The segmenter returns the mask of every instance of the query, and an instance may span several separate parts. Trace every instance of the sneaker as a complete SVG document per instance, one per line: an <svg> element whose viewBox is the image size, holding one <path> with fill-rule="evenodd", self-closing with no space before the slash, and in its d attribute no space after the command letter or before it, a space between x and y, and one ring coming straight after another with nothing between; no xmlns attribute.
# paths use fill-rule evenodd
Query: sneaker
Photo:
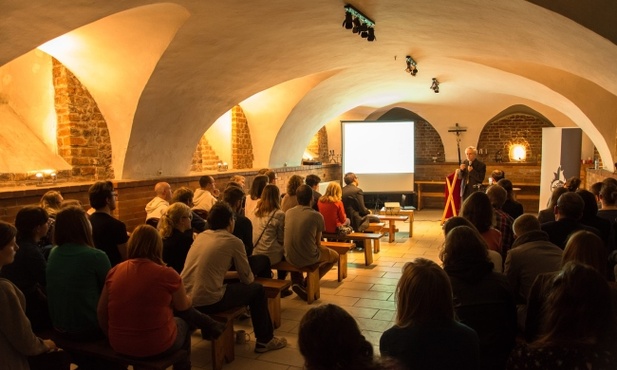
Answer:
<svg viewBox="0 0 617 370"><path fill-rule="evenodd" d="M306 301L308 300L308 296L307 292L305 288L299 284L295 284L292 286L292 290L303 300Z"/></svg>
<svg viewBox="0 0 617 370"><path fill-rule="evenodd" d="M291 290L290 289L286 289L282 291L281 292L281 297L283 298L289 296L293 294Z"/></svg>
<svg viewBox="0 0 617 370"><path fill-rule="evenodd" d="M265 344L263 343L257 342L255 348L255 352L260 353L264 353L269 351L276 350L283 348L287 345L287 341L286 338L282 337L281 338L273 337L269 342Z"/></svg>

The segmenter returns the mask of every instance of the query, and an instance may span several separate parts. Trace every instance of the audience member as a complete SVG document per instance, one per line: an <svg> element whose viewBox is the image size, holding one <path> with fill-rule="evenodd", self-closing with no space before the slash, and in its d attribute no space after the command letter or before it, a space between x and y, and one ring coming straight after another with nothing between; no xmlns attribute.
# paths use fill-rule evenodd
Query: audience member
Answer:
<svg viewBox="0 0 617 370"><path fill-rule="evenodd" d="M110 270L105 281L98 305L98 318L100 326L109 339L110 346L118 353L136 358L144 358L170 354L180 349L185 349L189 355L173 365L174 370L191 369L190 351L191 347L191 326L198 326L202 331L202 336L211 340L219 337L224 330L225 325L194 309L190 298L187 294L178 273L171 268L166 266L162 259L162 240L156 229L148 225L141 225L136 228L128 242L128 259Z"/></svg>
<svg viewBox="0 0 617 370"><path fill-rule="evenodd" d="M0 355L3 369L27 370L31 368L28 363L28 356L36 356L57 350L56 344L52 340L39 338L34 334L29 320L25 313L26 305L26 300L23 293L10 281L4 278L0 278L0 324ZM8 223L0 221L0 270L11 264L20 248L16 242L17 229Z"/></svg>
<svg viewBox="0 0 617 370"><path fill-rule="evenodd" d="M33 330L38 331L51 328L51 321L48 311L46 289L46 261L38 244L41 238L47 234L48 228L48 214L43 208L36 206L27 206L18 211L15 221L15 225L17 229L17 236L16 240L19 247L12 263L5 266L0 271L0 276L9 280L18 287L25 297L25 313L31 323Z"/></svg>
<svg viewBox="0 0 617 370"><path fill-rule="evenodd" d="M191 226L192 211L187 205L181 202L178 202L171 205L166 211L161 218L158 224L158 229L163 241L162 259L168 266L173 268L176 272L181 273L183 269L188 252L193 242L193 234Z"/></svg>
<svg viewBox="0 0 617 370"><path fill-rule="evenodd" d="M555 217L556 221L549 222L541 224L541 229L547 233L551 242L561 248L564 248L569 235L578 230L585 230L593 232L601 237L600 233L597 229L585 225L580 222L584 208L584 202L580 195L574 192L566 192L560 196L555 207Z"/></svg>
<svg viewBox="0 0 617 370"><path fill-rule="evenodd" d="M581 179L577 177L572 177L568 179L564 185L564 186L567 190L571 192L575 192L579 187L581 183Z"/></svg>
<svg viewBox="0 0 617 370"><path fill-rule="evenodd" d="M233 307L244 306L248 305L251 313L251 318L257 342L255 348L255 352L261 353L286 347L287 339L274 337L272 323L268 308L268 303L263 286L255 282L248 261L245 249L241 241L231 233L235 223L233 209L225 202L218 202L211 208L207 220L210 228L197 236L189 252L181 275L185 285L187 293L193 298L193 304L199 311L209 314L224 311ZM240 282L225 284L226 277L237 277ZM228 272L233 263L237 271Z"/></svg>
<svg viewBox="0 0 617 370"><path fill-rule="evenodd" d="M160 182L155 185L154 189L156 196L147 204L145 209L147 214L146 217L146 222L150 219L155 219L158 221L161 217L164 210L169 206L169 202L172 197L172 193L170 184L166 182Z"/></svg>
<svg viewBox="0 0 617 370"><path fill-rule="evenodd" d="M338 260L338 254L334 251L328 248L321 246L321 238L324 227L324 219L322 215L311 208L312 194L312 189L307 185L301 185L296 192L297 199L299 204L293 208L286 212L285 222L284 237L285 260L293 265L301 268L307 266L320 262L326 262L319 267L319 275L320 279L331 269ZM306 290L306 285L302 273L298 272L292 272L291 277L293 284L292 289L302 300L307 300L308 296Z"/></svg>
<svg viewBox="0 0 617 370"><path fill-rule="evenodd" d="M267 185L262 193L262 196L253 214L248 216L253 226L253 232L252 237L254 248L253 253L259 255L263 255L268 257L272 266L284 259L284 249L283 245L284 241L285 213L281 210L280 203L280 191L276 185ZM279 271L279 278L285 279L283 271Z"/></svg>
<svg viewBox="0 0 617 370"><path fill-rule="evenodd" d="M47 212L49 217L48 220L49 225L47 234L40 239L39 245L42 247L49 247L43 254L47 257L50 248L52 248L47 246L52 245L53 237L53 232L56 214L59 212L62 207L64 199L59 191L48 191L40 198L39 206Z"/></svg>
<svg viewBox="0 0 617 370"><path fill-rule="evenodd" d="M595 196L597 205L598 205L598 209L601 209L602 207L600 196L601 191L604 183L602 182L596 182L590 186L589 190Z"/></svg>
<svg viewBox="0 0 617 370"><path fill-rule="evenodd" d="M269 258L264 255L254 253L253 234L253 226L251 220L241 214L241 209L243 201L245 197L244 191L240 188L236 187L228 187L223 193L223 201L230 205L234 213L234 225L232 234L238 238L243 242L250 267L253 274L259 277L271 278L271 267Z"/></svg>
<svg viewBox="0 0 617 370"><path fill-rule="evenodd" d="M486 244L476 231L466 226L460 226L453 229L447 234L444 249L441 254L444 268L451 282L457 317L465 324L477 332L480 342L480 351L481 369L499 369L503 368L510 352L514 346L517 329L516 311L513 292L505 276L492 271L493 265L488 258Z"/></svg>
<svg viewBox="0 0 617 370"><path fill-rule="evenodd" d="M454 216L449 219L444 223L443 227L444 233L444 237L454 228L458 226L467 226L471 228L477 232L481 239L481 236L473 224L468 220L462 217L458 216ZM493 250L488 249L488 255L489 259L493 264L493 271L501 273L503 270L503 260L500 253Z"/></svg>
<svg viewBox="0 0 617 370"><path fill-rule="evenodd" d="M323 196L319 198L318 205L319 212L320 212L324 219L326 233L336 234L339 226L350 226L350 219L347 218L342 200L342 190L340 186L337 182L330 182Z"/></svg>
<svg viewBox="0 0 617 370"><path fill-rule="evenodd" d="M505 262L505 274L516 296L519 327L523 329L527 310L527 298L530 290L537 276L543 273L559 271L563 251L557 246L550 242L548 235L542 230L539 222L534 215L524 214L514 221L513 228L516 238L512 248L508 253Z"/></svg>
<svg viewBox="0 0 617 370"><path fill-rule="evenodd" d="M359 186L359 180L356 174L352 172L344 174L344 179L345 185L342 189L342 199L347 217L350 219L351 225L354 231L363 232L368 227L370 222L379 222L379 219L371 215L371 211L366 207L364 199L364 194L362 190Z"/></svg>
<svg viewBox="0 0 617 370"><path fill-rule="evenodd" d="M493 183L489 185L497 184L500 180L505 178L505 173L503 170L495 169L497 170L493 170L489 179L489 182L493 181L491 182Z"/></svg>
<svg viewBox="0 0 617 370"><path fill-rule="evenodd" d="M545 324L540 337L531 344L522 344L513 350L507 365L506 369L613 369L617 368L617 348L615 340L617 333L615 326L615 314L611 308L609 288L605 279L592 267L575 262L570 262L551 280L545 307Z"/></svg>
<svg viewBox="0 0 617 370"><path fill-rule="evenodd" d="M360 330L356 321L349 313L339 306L331 304L325 304L311 309L304 315L300 323L298 337L298 347L305 360L304 370L338 370L342 369L365 370L382 370L388 368L394 369L397 367L388 367L374 357L372 344L365 339Z"/></svg>
<svg viewBox="0 0 617 370"><path fill-rule="evenodd" d="M617 262L616 254L617 256L617 184L613 181L603 181L600 195L601 208L596 215L599 217L608 220L611 224L611 235L609 239L608 247L610 256L609 259L611 265L615 265Z"/></svg>
<svg viewBox="0 0 617 370"><path fill-rule="evenodd" d="M194 204L193 209L205 210L209 212L211 208L216 202L219 195L219 191L216 186L216 180L211 176L208 175L200 177L199 182L200 188L196 189L194 196Z"/></svg>
<svg viewBox="0 0 617 370"><path fill-rule="evenodd" d="M180 187L173 192L172 197L170 201L170 205L180 202L192 208L194 205L193 199L194 195L193 191L187 187ZM191 210L191 228L194 232L198 233L202 232L207 229L207 224L204 218L202 218L195 210Z"/></svg>
<svg viewBox="0 0 617 370"><path fill-rule="evenodd" d="M89 219L92 226L92 234L95 247L105 252L109 258L112 267L126 259L126 244L128 240L128 236L126 226L123 222L113 217L111 213L116 209L118 195L114 188L113 183L109 181L100 181L93 184L89 190L89 197L90 205L95 209L94 213L90 215Z"/></svg>
<svg viewBox="0 0 617 370"><path fill-rule="evenodd" d="M274 185L276 185L278 178L277 174L272 170L269 170L264 173L268 178L268 183Z"/></svg>
<svg viewBox="0 0 617 370"><path fill-rule="evenodd" d="M484 163L477 159L477 148L470 146L465 149L466 159L460 165L459 177L461 180L461 198L464 202L472 193L477 191L482 184L484 180L486 172L486 166Z"/></svg>
<svg viewBox="0 0 617 370"><path fill-rule="evenodd" d="M501 254L502 250L502 237L501 232L493 227L494 217L494 210L488 197L485 193L479 192L474 192L464 201L460 213L460 215L470 221L476 228L486 242L489 249L496 251Z"/></svg>
<svg viewBox="0 0 617 370"><path fill-rule="evenodd" d="M243 176L239 175L235 175L230 178L230 182L232 182L236 183L240 185L239 187L244 190L246 178Z"/></svg>
<svg viewBox="0 0 617 370"><path fill-rule="evenodd" d="M321 178L318 176L314 174L309 174L305 179L305 184L306 184L312 188L313 192L313 201L312 205L315 210L319 212L318 206L318 202L321 195L318 191L320 182L321 182Z"/></svg>
<svg viewBox="0 0 617 370"><path fill-rule="evenodd" d="M396 287L396 308L395 326L385 331L380 338L380 355L398 360L408 369L457 370L478 370L480 365L479 340L475 331L455 320L452 289L447 274L435 263L426 259L418 258L413 261L406 263L402 270L402 275Z"/></svg>
<svg viewBox="0 0 617 370"><path fill-rule="evenodd" d="M555 221L555 207L557 206L557 202L560 196L565 193L569 191L564 187L557 187L552 191L550 199L546 209L539 211L538 215L538 219L541 224L553 221Z"/></svg>
<svg viewBox="0 0 617 370"><path fill-rule="evenodd" d="M606 246L610 245L608 240L612 238L612 222L598 216L598 209L595 197L591 192L583 189L579 189L575 192L584 200L584 207L582 216L580 222L585 225L592 227L598 230Z"/></svg>
<svg viewBox="0 0 617 370"><path fill-rule="evenodd" d="M498 183L501 187L505 189L507 193L507 197L506 200L501 208L503 211L515 219L524 213L522 204L516 201L516 197L513 188L512 182L508 179L501 179Z"/></svg>
<svg viewBox="0 0 617 370"><path fill-rule="evenodd" d="M501 251L502 261L505 260L506 254L511 248L514 241L514 235L512 227L514 220L511 216L502 210L502 207L506 200L507 194L506 190L501 186L491 186L486 192L493 208L495 219L495 228L501 232L501 241L502 249Z"/></svg>
<svg viewBox="0 0 617 370"><path fill-rule="evenodd" d="M298 205L297 197L296 192L299 186L303 185L303 178L298 175L292 175L288 181L286 189L286 193L283 197L281 204L281 209L285 212L290 209Z"/></svg>
<svg viewBox="0 0 617 370"><path fill-rule="evenodd" d="M248 195L245 202L245 215L249 216L253 213L256 207L257 203L260 199L264 188L269 182L269 178L265 175L259 175L254 178Z"/></svg>
<svg viewBox="0 0 617 370"><path fill-rule="evenodd" d="M585 264L590 266L596 270L606 279L607 275L607 252L600 238L595 234L591 232L582 230L572 234L568 241L562 256L561 265L562 269L569 262L576 262ZM543 314L544 306L552 280L557 273L545 273L537 276L529 292L528 301L526 322L525 323L525 339L529 342L537 340L542 330ZM612 300L613 306L617 301L617 289L613 289ZM616 288L614 282L612 288ZM609 301L605 302L610 305Z"/></svg>

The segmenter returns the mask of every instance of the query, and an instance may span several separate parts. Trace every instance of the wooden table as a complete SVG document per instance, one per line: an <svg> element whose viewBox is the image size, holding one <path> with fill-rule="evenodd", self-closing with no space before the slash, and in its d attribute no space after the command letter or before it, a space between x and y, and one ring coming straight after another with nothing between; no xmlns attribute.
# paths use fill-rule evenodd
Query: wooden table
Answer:
<svg viewBox="0 0 617 370"><path fill-rule="evenodd" d="M406 210L406 212L412 212L408 215L399 214L397 215L388 215L382 214L376 215L380 220L384 221L388 221L388 242L390 243L394 242L395 238L395 231L396 233L395 222L398 221L405 221L409 220L410 226L409 233L409 237L412 237L413 231L413 210ZM403 211L402 209L399 213Z"/></svg>
<svg viewBox="0 0 617 370"><path fill-rule="evenodd" d="M422 196L431 197L436 197L445 198L445 185L446 185L445 181L415 181L415 188L417 192L417 197L418 205L417 210L422 210ZM425 191L425 186L436 186L439 185L443 188L440 192L433 191L429 192Z"/></svg>

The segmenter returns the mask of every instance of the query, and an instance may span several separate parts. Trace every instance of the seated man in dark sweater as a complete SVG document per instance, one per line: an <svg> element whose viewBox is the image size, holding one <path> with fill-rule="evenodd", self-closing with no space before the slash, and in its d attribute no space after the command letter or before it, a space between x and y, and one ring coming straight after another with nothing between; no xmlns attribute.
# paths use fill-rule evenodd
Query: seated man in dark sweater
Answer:
<svg viewBox="0 0 617 370"><path fill-rule="evenodd" d="M573 192L566 192L560 196L555 207L555 221L548 222L541 225L541 229L549 235L549 240L554 244L563 249L569 237L574 231L583 230L591 231L602 238L600 231L592 227L587 226L581 223L580 220L583 214L584 206L584 202L580 195Z"/></svg>
<svg viewBox="0 0 617 370"><path fill-rule="evenodd" d="M111 181L99 181L92 185L89 190L89 196L90 206L96 210L89 218L92 228L93 239L95 247L104 251L109 258L112 267L126 259L127 253L127 246L128 236L126 226L123 222L113 217L112 213L116 208L116 204L118 195Z"/></svg>

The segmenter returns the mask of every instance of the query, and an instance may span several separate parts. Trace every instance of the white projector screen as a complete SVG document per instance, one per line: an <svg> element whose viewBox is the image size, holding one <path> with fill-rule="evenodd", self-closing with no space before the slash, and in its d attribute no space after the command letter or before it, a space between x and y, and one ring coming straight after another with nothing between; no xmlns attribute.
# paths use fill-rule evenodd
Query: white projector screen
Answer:
<svg viewBox="0 0 617 370"><path fill-rule="evenodd" d="M358 176L361 188L366 192L398 192L405 193L413 191L414 177L414 121L341 121L342 127L342 173L354 172Z"/></svg>

